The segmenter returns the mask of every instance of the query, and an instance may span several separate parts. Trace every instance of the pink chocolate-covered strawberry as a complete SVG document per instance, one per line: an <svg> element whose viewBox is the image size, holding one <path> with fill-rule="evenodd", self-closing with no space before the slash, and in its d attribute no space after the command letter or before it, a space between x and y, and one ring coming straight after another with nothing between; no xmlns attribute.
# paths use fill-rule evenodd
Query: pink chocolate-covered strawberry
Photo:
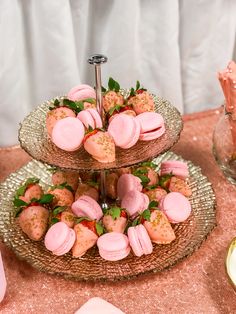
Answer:
<svg viewBox="0 0 236 314"><path fill-rule="evenodd" d="M124 233L125 229L127 225L127 214L125 210L119 207L112 207L106 212L103 218L103 224L107 231L110 232L115 232Z"/></svg>
<svg viewBox="0 0 236 314"><path fill-rule="evenodd" d="M74 245L72 249L72 253L73 257L80 257L84 255L88 249L89 249L95 245L99 236L103 233L103 229L100 224L95 221L92 221L86 218L80 218L79 220L78 218L76 225L74 226L74 230L76 234L76 240Z"/></svg>
<svg viewBox="0 0 236 314"><path fill-rule="evenodd" d="M120 84L111 78L109 78L108 84L108 88L107 92L106 89L103 98L103 107L106 112L107 112L116 106L122 106L124 103L124 98L120 93Z"/></svg>
<svg viewBox="0 0 236 314"><path fill-rule="evenodd" d="M186 182L182 179L178 178L174 176L172 177L171 177L169 185L169 191L174 192L178 192L182 194L186 197L190 197L192 195L192 191L191 189Z"/></svg>
<svg viewBox="0 0 236 314"><path fill-rule="evenodd" d="M96 129L86 135L84 139L84 149L95 159L100 162L105 163L114 162L115 160L115 145L114 141L110 135L109 136L108 132L104 132Z"/></svg>
<svg viewBox="0 0 236 314"><path fill-rule="evenodd" d="M133 174L141 179L143 187L155 185L158 183L158 173L154 170L155 166L154 164L147 162L149 163L144 163L139 167L133 170Z"/></svg>
<svg viewBox="0 0 236 314"><path fill-rule="evenodd" d="M71 187L65 183L63 184L52 186L48 192L48 194L50 194L54 196L53 202L52 205L54 208L58 206L67 206L71 207L72 203L74 202L74 198L73 191Z"/></svg>
<svg viewBox="0 0 236 314"><path fill-rule="evenodd" d="M167 244L172 242L176 237L174 232L168 219L163 212L157 209L151 209L150 212L150 217L151 218L142 220L142 222L148 233L152 242L159 244Z"/></svg>
<svg viewBox="0 0 236 314"><path fill-rule="evenodd" d="M166 196L167 194L166 190L162 189L164 188L153 186L153 187L151 186L149 190L147 186L143 191L143 193L144 193L148 196L150 201L155 201L159 202L160 201L162 197Z"/></svg>
<svg viewBox="0 0 236 314"><path fill-rule="evenodd" d="M111 108L107 114L107 115L109 122L110 123L116 115L122 113L135 117L136 115L135 111L133 110L131 105L127 105L123 104L125 105L116 105L115 107Z"/></svg>
<svg viewBox="0 0 236 314"><path fill-rule="evenodd" d="M65 106L59 106L61 107L56 107L49 111L48 112L46 118L46 126L48 134L51 138L52 134L52 131L57 121L63 119L67 117L76 117L76 114L69 108Z"/></svg>
<svg viewBox="0 0 236 314"><path fill-rule="evenodd" d="M70 186L71 186L75 192L78 186L79 179L79 175L75 172L71 171L60 171L58 170L54 172L52 176L52 181L53 185L60 185L66 183Z"/></svg>
<svg viewBox="0 0 236 314"><path fill-rule="evenodd" d="M110 173L108 174L107 174L105 183L106 187L106 192L107 196L111 198L112 199L116 199L117 197L117 184L119 176L115 173Z"/></svg>
<svg viewBox="0 0 236 314"><path fill-rule="evenodd" d="M69 207L65 206L57 206L59 207L55 207L52 212L51 223L52 224L59 222L64 222L68 227L73 228L75 223L76 216L74 215Z"/></svg>
<svg viewBox="0 0 236 314"><path fill-rule="evenodd" d="M85 195L89 196L95 200L96 201L98 201L99 197L98 188L98 184L96 184L95 181L93 185L90 183L93 183L92 181L87 184L88 183L81 183L79 184L75 194L75 201L83 195Z"/></svg>
<svg viewBox="0 0 236 314"><path fill-rule="evenodd" d="M140 85L139 81L137 81L136 86L136 90L133 89L135 88L131 88L130 96L129 97L128 101L128 105L132 105L133 110L135 111L137 115L142 113L144 112L148 112L155 111L155 106L153 98L146 90L146 89L140 87Z"/></svg>
<svg viewBox="0 0 236 314"><path fill-rule="evenodd" d="M38 184L39 180L40 179L34 178L30 178L26 180L26 181L16 192L15 198L18 198L22 200L27 203L28 203L33 199L40 199L42 196L43 195L43 191L40 185Z"/></svg>

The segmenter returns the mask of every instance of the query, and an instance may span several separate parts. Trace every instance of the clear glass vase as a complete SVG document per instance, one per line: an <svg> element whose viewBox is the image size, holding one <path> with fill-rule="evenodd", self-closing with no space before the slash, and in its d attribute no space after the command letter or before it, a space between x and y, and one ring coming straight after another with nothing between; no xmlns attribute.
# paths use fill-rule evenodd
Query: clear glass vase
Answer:
<svg viewBox="0 0 236 314"><path fill-rule="evenodd" d="M218 164L224 174L231 183L236 185L236 121L233 120L231 114L224 111L221 114L220 118L217 123L213 135L213 153Z"/></svg>

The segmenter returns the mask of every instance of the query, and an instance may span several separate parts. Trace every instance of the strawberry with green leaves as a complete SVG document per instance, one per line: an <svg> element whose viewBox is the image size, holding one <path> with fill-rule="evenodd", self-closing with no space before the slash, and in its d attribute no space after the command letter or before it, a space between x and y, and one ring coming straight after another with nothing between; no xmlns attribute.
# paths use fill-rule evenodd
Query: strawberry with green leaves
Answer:
<svg viewBox="0 0 236 314"><path fill-rule="evenodd" d="M191 189L185 180L179 178L174 176L172 176L170 180L169 187L169 191L174 192L178 192L180 193L186 197L190 197L192 195L192 191Z"/></svg>
<svg viewBox="0 0 236 314"><path fill-rule="evenodd" d="M38 183L39 183L39 179L33 177L26 180L26 182L17 190L15 195L15 199L20 199L27 203L28 203L34 198L39 199L42 197L43 193L43 191L41 187Z"/></svg>
<svg viewBox="0 0 236 314"><path fill-rule="evenodd" d="M124 104L124 98L120 93L120 86L118 82L111 78L109 78L108 85L108 89L107 91L104 87L103 90L104 93L103 98L103 107L106 112L108 112L113 109L112 108L125 105Z"/></svg>
<svg viewBox="0 0 236 314"><path fill-rule="evenodd" d="M154 201L152 201L149 205L147 210L144 211L139 219L139 221L143 224L147 231L152 242L159 244L168 244L175 240L176 237L174 232L168 219L163 212L158 209L157 207L158 203Z"/></svg>
<svg viewBox="0 0 236 314"><path fill-rule="evenodd" d="M64 222L68 227L73 228L74 226L76 217L72 212L67 206L58 206L54 208L51 215L50 223L51 225L61 221L62 222Z"/></svg>
<svg viewBox="0 0 236 314"><path fill-rule="evenodd" d="M88 183L79 183L78 187L75 194L75 201L79 198L84 195L90 196L92 198L96 201L98 201L99 197L99 185L97 182L91 181L86 182Z"/></svg>
<svg viewBox="0 0 236 314"><path fill-rule="evenodd" d="M139 167L134 169L132 173L134 175L140 178L142 182L142 184L144 188L148 186L156 185L158 182L158 173L155 171L156 165L151 162L143 162Z"/></svg>
<svg viewBox="0 0 236 314"><path fill-rule="evenodd" d="M64 184L56 185L52 186L49 190L48 193L54 196L52 204L53 209L54 208L58 206L66 206L71 207L71 206L74 201L73 189L66 183L62 183Z"/></svg>
<svg viewBox="0 0 236 314"><path fill-rule="evenodd" d="M103 232L103 228L100 223L94 220L91 220L85 217L80 217L82 218L77 218L75 223L74 230L76 234L76 240L72 249L72 253L73 257L80 257L84 255L87 251L89 249L95 245L99 236L104 233Z"/></svg>
<svg viewBox="0 0 236 314"><path fill-rule="evenodd" d="M150 201L155 201L159 202L161 199L167 195L167 191L159 186L157 185L149 185L144 188L142 192L146 194L148 197Z"/></svg>
<svg viewBox="0 0 236 314"><path fill-rule="evenodd" d="M53 185L57 185L66 184L72 187L73 191L77 191L76 190L78 186L79 178L79 174L73 171L66 171L56 170L52 175L52 181Z"/></svg>
<svg viewBox="0 0 236 314"><path fill-rule="evenodd" d="M44 194L40 199L32 199L28 204L22 200L18 198L14 198L14 205L16 209L15 215L17 218L20 226L23 232L31 239L35 241L41 240L45 233L47 229L49 216L49 210L45 207L52 202L53 196L48 194Z"/></svg>
<svg viewBox="0 0 236 314"><path fill-rule="evenodd" d="M136 84L136 88L137 89L131 88L130 95L128 99L128 105L130 105L134 108L133 109L137 115L140 114L144 112L148 112L155 111L155 106L154 101L152 95L149 94L145 88L141 87L139 81L138 80Z"/></svg>
<svg viewBox="0 0 236 314"><path fill-rule="evenodd" d="M125 209L118 207L112 207L106 211L103 218L103 224L107 231L109 232L113 232L124 233L125 230L127 225L127 220L128 218L127 213L125 210Z"/></svg>

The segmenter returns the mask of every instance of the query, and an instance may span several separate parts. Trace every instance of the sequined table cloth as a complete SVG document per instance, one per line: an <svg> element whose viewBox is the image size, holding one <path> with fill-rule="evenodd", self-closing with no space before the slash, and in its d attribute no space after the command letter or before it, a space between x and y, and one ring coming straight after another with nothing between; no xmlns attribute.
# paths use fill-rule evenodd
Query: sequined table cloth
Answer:
<svg viewBox="0 0 236 314"><path fill-rule="evenodd" d="M230 313L236 313L236 293L228 282L225 272L224 263L227 247L231 239L236 236L236 187L232 185L226 180L216 164L212 152L212 134L214 126L219 117L219 110L213 110L184 116L184 128L179 143L173 148L174 152L200 166L204 175L211 181L216 194L217 204L217 226L197 251L191 256L179 263L174 267L159 274L145 275L132 280L112 283L94 283L76 282L39 272L23 261L18 260L12 251L0 242L0 244L7 280L7 292L4 300L0 305L0 313L7 313L11 314L18 313L73 313L91 297L98 296L110 302L128 314L186 313L204 313L208 314L215 313L225 314ZM7 175L16 170L31 159L18 146L0 149L0 180L3 181Z"/></svg>

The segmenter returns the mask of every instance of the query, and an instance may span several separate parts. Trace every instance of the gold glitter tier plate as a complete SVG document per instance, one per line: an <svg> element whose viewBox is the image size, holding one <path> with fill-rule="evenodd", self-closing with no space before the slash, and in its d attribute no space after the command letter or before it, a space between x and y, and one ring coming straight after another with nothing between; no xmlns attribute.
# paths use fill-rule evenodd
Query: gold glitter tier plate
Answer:
<svg viewBox="0 0 236 314"><path fill-rule="evenodd" d="M109 163L101 163L92 158L82 147L77 151L73 152L67 152L60 149L53 144L47 134L46 127L45 128L46 115L55 98L40 105L26 117L21 125L19 132L19 140L22 148L35 159L51 165L66 169L77 170L94 170L111 169L133 165L146 160L149 160L167 151L178 141L183 125L181 116L177 109L171 105L168 101L154 95L153 97L155 104L155 110L163 116L165 122L166 132L160 138L150 141L140 141L130 149L123 149L116 147L116 158L115 162ZM127 97L129 94L129 90L122 90L122 94ZM59 99L63 99L63 97L58 97Z"/></svg>
<svg viewBox="0 0 236 314"><path fill-rule="evenodd" d="M143 256L138 258L131 253L128 257L120 261L114 262L105 261L99 255L97 247L92 248L83 256L77 259L72 257L71 253L58 257L50 253L45 247L43 241L37 242L32 241L23 233L14 217L14 209L12 205L12 201L16 190L25 179L34 176L41 178L41 184L46 189L51 182L51 176L50 167L43 164L37 161L32 161L8 177L5 182L0 185L0 234L6 244L14 250L18 257L25 260L39 270L52 274L57 274L71 279L95 281L100 280L106 280L110 281L126 279L146 273L153 272L159 272L175 264L195 251L201 244L216 224L215 201L215 196L211 184L204 175L202 175L200 167L194 165L191 161L187 161L190 174L189 183L192 190L192 196L190 200L192 207L192 214L186 222L174 225L174 229L176 236L176 240L170 244L166 245L158 245L154 244L154 249L152 254ZM153 162L157 164L157 170L159 170L159 163L165 160L184 160L170 151L154 159Z"/></svg>

